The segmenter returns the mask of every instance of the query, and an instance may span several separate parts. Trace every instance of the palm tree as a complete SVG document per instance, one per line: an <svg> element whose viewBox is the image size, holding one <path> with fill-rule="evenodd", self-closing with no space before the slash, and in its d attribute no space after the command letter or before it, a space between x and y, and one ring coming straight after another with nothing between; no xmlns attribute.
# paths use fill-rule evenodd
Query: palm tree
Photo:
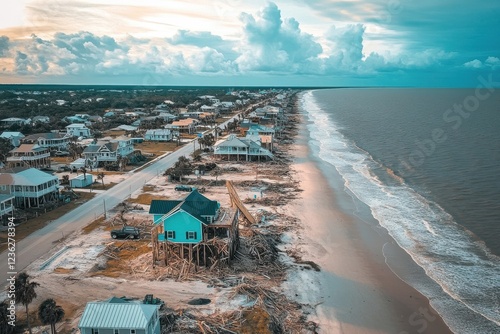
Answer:
<svg viewBox="0 0 500 334"><path fill-rule="evenodd" d="M56 303L53 299L49 298L41 303L38 309L38 314L39 318L44 325L50 324L51 328L51 334L57 334L55 324L63 319L65 313L62 307L56 304Z"/></svg>
<svg viewBox="0 0 500 334"><path fill-rule="evenodd" d="M97 174L97 178L100 179L101 179L103 188L104 188L104 181L105 173L103 172L101 172Z"/></svg>
<svg viewBox="0 0 500 334"><path fill-rule="evenodd" d="M85 183L86 181L86 177L87 171L86 167L80 167L80 169L83 174L83 179Z"/></svg>
<svg viewBox="0 0 500 334"><path fill-rule="evenodd" d="M20 303L24 305L26 310L26 316L29 333L32 334L29 318L29 311L28 306L37 296L35 289L40 285L35 282L30 282L30 277L27 273L23 272L18 274L15 280L15 288L16 294L15 299L16 303Z"/></svg>

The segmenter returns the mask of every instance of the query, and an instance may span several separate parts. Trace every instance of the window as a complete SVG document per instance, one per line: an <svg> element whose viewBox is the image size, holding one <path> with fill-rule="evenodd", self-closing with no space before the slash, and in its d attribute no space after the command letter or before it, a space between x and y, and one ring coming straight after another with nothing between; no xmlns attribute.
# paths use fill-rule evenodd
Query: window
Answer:
<svg viewBox="0 0 500 334"><path fill-rule="evenodd" d="M167 231L166 234L167 239L175 239L175 231Z"/></svg>
<svg viewBox="0 0 500 334"><path fill-rule="evenodd" d="M136 334L136 330L135 329L131 329L130 332L130 334Z"/></svg>
<svg viewBox="0 0 500 334"><path fill-rule="evenodd" d="M114 334L119 334L119 330L118 329L114 329Z"/></svg>
<svg viewBox="0 0 500 334"><path fill-rule="evenodd" d="M186 239L190 240L198 238L197 237L197 233L194 231L187 231L186 234Z"/></svg>
<svg viewBox="0 0 500 334"><path fill-rule="evenodd" d="M96 329L92 328L91 333L94 334L99 334L99 329Z"/></svg>

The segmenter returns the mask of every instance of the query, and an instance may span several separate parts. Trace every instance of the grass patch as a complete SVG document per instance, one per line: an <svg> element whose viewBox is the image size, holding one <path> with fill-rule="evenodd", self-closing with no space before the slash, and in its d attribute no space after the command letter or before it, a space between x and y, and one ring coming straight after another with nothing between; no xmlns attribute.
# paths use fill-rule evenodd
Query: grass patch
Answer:
<svg viewBox="0 0 500 334"><path fill-rule="evenodd" d="M152 200L167 200L170 198L165 196L160 196L149 193L142 193L136 198L130 198L129 197L128 202L133 203L146 205L150 205Z"/></svg>
<svg viewBox="0 0 500 334"><path fill-rule="evenodd" d="M95 193L78 193L79 198L67 204L65 204L53 210L43 214L35 218L28 219L27 221L17 226L16 227L16 241L18 242L23 239L30 234L40 229L74 209L95 196ZM7 239L8 241L7 231L2 231L0 234L0 251L4 251L7 247Z"/></svg>
<svg viewBox="0 0 500 334"><path fill-rule="evenodd" d="M147 153L151 154L160 155L166 152L174 151L180 147L179 145L178 147L176 142L157 142L145 141L141 143L134 144L134 148L141 151L143 154Z"/></svg>

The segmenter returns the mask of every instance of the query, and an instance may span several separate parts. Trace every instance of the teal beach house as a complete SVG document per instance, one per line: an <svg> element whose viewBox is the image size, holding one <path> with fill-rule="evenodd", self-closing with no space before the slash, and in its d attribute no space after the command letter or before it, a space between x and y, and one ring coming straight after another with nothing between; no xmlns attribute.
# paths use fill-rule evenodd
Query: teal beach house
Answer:
<svg viewBox="0 0 500 334"><path fill-rule="evenodd" d="M193 262L198 265L205 265L210 261L209 257L219 257L218 252L228 252L227 260L231 259L238 245L238 211L231 209L223 209L218 201L210 199L194 190L182 200L155 200L151 202L149 213L153 218L152 238L153 244L153 258L155 262L162 258L166 264L171 257L176 256Z"/></svg>

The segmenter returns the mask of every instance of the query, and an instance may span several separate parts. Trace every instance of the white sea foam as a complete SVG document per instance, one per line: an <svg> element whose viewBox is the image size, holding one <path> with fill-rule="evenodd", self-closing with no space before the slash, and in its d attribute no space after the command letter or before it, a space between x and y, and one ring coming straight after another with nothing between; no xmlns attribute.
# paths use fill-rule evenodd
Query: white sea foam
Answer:
<svg viewBox="0 0 500 334"><path fill-rule="evenodd" d="M334 166L344 180L344 185L355 197L369 206L372 214L402 248L406 250L414 260L432 280L439 284L450 298L433 303L434 307L440 312L451 327L461 333L474 333L489 332L491 328L500 325L499 301L500 273L500 262L497 257L488 254L483 246L478 244L467 231L453 221L453 217L446 212L436 203L430 201L405 184L401 178L391 185L384 184L372 171L376 169L389 170L372 159L368 153L360 149L341 134L337 126L325 111L318 106L312 92L306 92L302 97L301 102L310 122L308 126L313 147L317 148L315 154L324 161ZM452 313L465 308L477 313L465 321L461 319L462 315ZM388 176L394 175L391 170Z"/></svg>

